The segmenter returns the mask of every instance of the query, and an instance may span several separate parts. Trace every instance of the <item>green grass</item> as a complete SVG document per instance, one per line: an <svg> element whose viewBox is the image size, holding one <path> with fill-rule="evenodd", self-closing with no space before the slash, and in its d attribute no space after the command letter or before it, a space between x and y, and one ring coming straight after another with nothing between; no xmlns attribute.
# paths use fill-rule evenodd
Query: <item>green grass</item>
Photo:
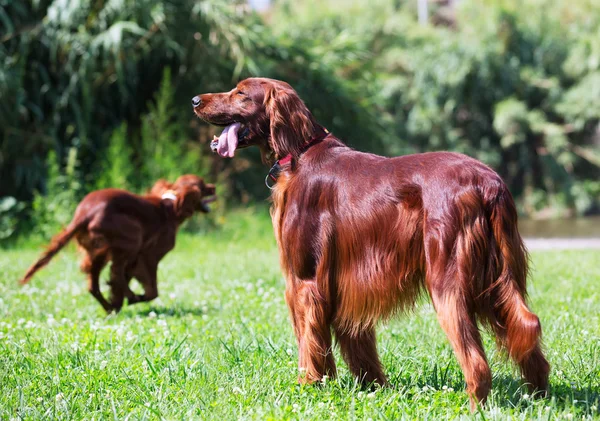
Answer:
<svg viewBox="0 0 600 421"><path fill-rule="evenodd" d="M380 353L392 386L372 392L360 390L337 354L339 378L318 387L297 385L297 351L283 296L284 286L270 223L265 209L258 209L259 218L249 212L229 214L222 230L202 235L181 235L176 249L164 259L159 268L160 298L152 303L126 307L119 315L106 317L98 303L87 293L84 278L79 272L74 246L62 252L24 288L15 283L41 249L31 244L0 252L0 419L218 419L223 421L237 419L393 419L590 419L599 417L600 395L600 257L597 251L533 253L533 270L529 288L532 307L542 320L547 354L552 366L550 399L532 400L518 381L517 371L496 351L490 336L484 337L494 377L492 394L487 408L471 416L460 370L428 301L411 313L381 326L378 331Z"/></svg>

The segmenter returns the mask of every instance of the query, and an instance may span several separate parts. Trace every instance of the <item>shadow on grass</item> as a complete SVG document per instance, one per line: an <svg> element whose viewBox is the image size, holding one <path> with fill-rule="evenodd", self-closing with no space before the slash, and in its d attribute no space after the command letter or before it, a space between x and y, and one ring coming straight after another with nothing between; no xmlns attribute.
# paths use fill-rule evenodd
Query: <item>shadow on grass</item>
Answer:
<svg viewBox="0 0 600 421"><path fill-rule="evenodd" d="M562 410L569 409L576 405L586 412L589 412L589 406L600 404L600 388L592 385L586 386L573 386L564 382L558 383L551 378L549 392L546 398L540 398L549 402L554 401L552 406ZM525 384L517 378L505 376L499 376L493 380L493 388L496 392L495 403L500 406L508 406L517 407L526 405L522 398L523 394L528 393L528 390Z"/></svg>
<svg viewBox="0 0 600 421"><path fill-rule="evenodd" d="M209 314L213 310L209 308L208 311L204 311L199 307L190 307L192 308L173 306L175 307L157 306L152 306L144 308L133 305L127 307L123 313L123 315L128 317L143 316L149 316L151 312L157 315L162 315L170 317L183 317L188 315L201 316Z"/></svg>
<svg viewBox="0 0 600 421"><path fill-rule="evenodd" d="M600 406L600 387L592 385L586 386L573 386L565 382L557 382L550 378L550 390L547 397L539 399L546 402L556 409L565 410L578 406L585 414L592 414L590 406ZM500 407L525 408L531 404L531 400L524 399L523 396L530 393L525 383L520 378L504 375L494 376L491 394L493 404ZM415 382L403 374L390 379L389 387L395 390L403 390L411 383L421 388L432 385L437 391L440 387L445 381L439 382L439 379L429 375L420 378ZM466 385L462 379L448 379L447 386L458 392L465 391ZM537 391L534 396L540 397Z"/></svg>

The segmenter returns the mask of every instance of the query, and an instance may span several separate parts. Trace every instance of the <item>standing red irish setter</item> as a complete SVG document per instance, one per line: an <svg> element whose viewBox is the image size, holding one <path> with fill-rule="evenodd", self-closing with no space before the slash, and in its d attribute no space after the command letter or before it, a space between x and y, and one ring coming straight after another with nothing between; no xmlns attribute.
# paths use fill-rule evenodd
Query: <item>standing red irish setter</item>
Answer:
<svg viewBox="0 0 600 421"><path fill-rule="evenodd" d="M541 326L537 316L529 310L526 301L527 253L517 228L517 215L512 197L502 179L490 168L476 160L457 153L439 152L388 158L353 150L319 125L292 87L283 81L250 77L228 92L195 96L192 101L195 113L205 121L226 128L210 146L223 157L232 157L236 149L255 145L259 147L265 160L276 161L268 176L273 186L272 220L280 252L281 263L287 282L286 297L299 347L299 366L307 371L300 382L317 382L325 375L337 374L332 352L332 329L350 370L364 382L387 383L377 354L375 328L377 321L412 306L425 288L431 297L441 325L449 339L464 373L472 407L486 400L491 387L491 373L482 344L477 322L484 322L496 335L498 342L518 365L532 390L545 391L548 385L549 365L540 348Z"/></svg>

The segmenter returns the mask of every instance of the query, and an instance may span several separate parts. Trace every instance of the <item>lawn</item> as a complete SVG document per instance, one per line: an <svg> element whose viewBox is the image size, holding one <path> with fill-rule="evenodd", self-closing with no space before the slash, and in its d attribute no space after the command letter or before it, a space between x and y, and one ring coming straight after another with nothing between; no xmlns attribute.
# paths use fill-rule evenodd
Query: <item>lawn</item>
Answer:
<svg viewBox="0 0 600 421"><path fill-rule="evenodd" d="M485 419L599 419L600 391L600 252L596 251L532 253L533 267L529 290L532 307L543 323L545 347L552 367L550 399L533 400L519 383L517 372L496 349L489 334L484 338L494 377L489 405L474 416L470 414L462 374L428 301L420 305L415 312L382 325L378 330L379 350L392 387L372 391L359 389L336 352L340 378L317 387L297 385L297 351L284 300L284 281L279 270L278 255L266 209L227 214L222 229L205 234L181 234L176 249L162 261L159 271L160 298L151 303L125 307L121 314L107 316L88 292L72 245L60 254L24 288L15 283L40 252L39 245L24 245L0 252L0 419L156 419L179 420L202 419L278 419L433 419L474 418Z"/></svg>

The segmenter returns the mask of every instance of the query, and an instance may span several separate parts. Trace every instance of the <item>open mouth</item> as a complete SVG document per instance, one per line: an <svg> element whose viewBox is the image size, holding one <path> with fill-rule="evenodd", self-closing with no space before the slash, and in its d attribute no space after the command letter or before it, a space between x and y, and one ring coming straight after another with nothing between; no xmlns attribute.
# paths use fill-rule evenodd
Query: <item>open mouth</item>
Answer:
<svg viewBox="0 0 600 421"><path fill-rule="evenodd" d="M211 142L210 146L212 151L223 157L233 157L236 149L242 147L247 146L245 143L245 138L249 133L249 129L238 122L234 122L225 126L224 130L219 137L215 136Z"/></svg>
<svg viewBox="0 0 600 421"><path fill-rule="evenodd" d="M213 115L208 115L199 108L194 106L194 113L201 119L208 123L220 127L225 128L219 137L215 136L211 142L210 147L213 152L218 154L223 157L233 157L236 149L243 148L248 146L246 139L250 132L249 128L241 123L229 119L229 117L221 114Z"/></svg>
<svg viewBox="0 0 600 421"><path fill-rule="evenodd" d="M210 208L208 205L213 202L217 199L216 195L211 195L213 196L208 196L202 199L200 206L200 207L202 211L207 213L210 212Z"/></svg>

